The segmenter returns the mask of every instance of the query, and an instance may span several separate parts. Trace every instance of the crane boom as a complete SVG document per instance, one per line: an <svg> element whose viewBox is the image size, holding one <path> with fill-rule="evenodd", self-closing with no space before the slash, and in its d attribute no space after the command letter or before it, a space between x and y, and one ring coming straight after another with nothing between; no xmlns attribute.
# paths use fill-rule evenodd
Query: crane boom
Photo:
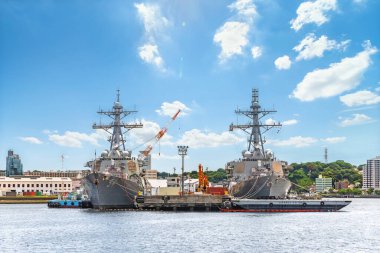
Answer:
<svg viewBox="0 0 380 253"><path fill-rule="evenodd" d="M179 108L178 111L172 116L170 121L169 122L165 127L161 128L159 132L151 139L147 141L147 143L153 140L154 140L154 143L147 146L145 150L140 152L141 153L141 157L139 158L143 158L147 156L148 156L153 148L167 132L168 130L168 128L172 122L176 120L177 117L181 111Z"/></svg>

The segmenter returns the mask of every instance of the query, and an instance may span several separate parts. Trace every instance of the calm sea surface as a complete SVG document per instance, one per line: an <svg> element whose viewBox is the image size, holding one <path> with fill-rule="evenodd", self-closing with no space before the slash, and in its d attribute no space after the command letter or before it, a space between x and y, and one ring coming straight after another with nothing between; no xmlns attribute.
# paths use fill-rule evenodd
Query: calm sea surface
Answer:
<svg viewBox="0 0 380 253"><path fill-rule="evenodd" d="M380 252L380 199L354 199L352 203L341 211L332 213L282 213L266 214L244 213L216 213L132 212L123 211L113 212L102 212L90 210L68 209L48 209L46 205L0 205L0 252L134 252Z"/></svg>

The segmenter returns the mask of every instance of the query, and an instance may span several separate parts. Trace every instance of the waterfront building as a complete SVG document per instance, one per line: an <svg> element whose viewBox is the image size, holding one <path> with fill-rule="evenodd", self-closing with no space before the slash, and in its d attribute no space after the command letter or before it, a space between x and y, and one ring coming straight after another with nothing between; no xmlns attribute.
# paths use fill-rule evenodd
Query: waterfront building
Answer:
<svg viewBox="0 0 380 253"><path fill-rule="evenodd" d="M166 178L168 187L180 187L180 177L178 176L170 176Z"/></svg>
<svg viewBox="0 0 380 253"><path fill-rule="evenodd" d="M45 171L41 171L35 170L33 171L25 171L23 175L25 176L32 177L32 176L39 177L68 177L72 179L80 177L83 178L90 174L91 171L89 170L71 170L63 171L57 170Z"/></svg>
<svg viewBox="0 0 380 253"><path fill-rule="evenodd" d="M6 158L6 175L7 177L15 175L23 175L23 166L19 155L14 153L13 150L8 150L8 155Z"/></svg>
<svg viewBox="0 0 380 253"><path fill-rule="evenodd" d="M341 189L345 189L349 188L349 182L346 180L342 181L339 181L335 183L335 189L339 190Z"/></svg>
<svg viewBox="0 0 380 253"><path fill-rule="evenodd" d="M187 192L196 192L197 189L199 185L199 179L193 179L189 178L191 179L186 179L184 182L184 190L185 194Z"/></svg>
<svg viewBox="0 0 380 253"><path fill-rule="evenodd" d="M367 160L367 164L363 166L363 189L370 189L368 188L380 189L380 156L375 157L375 158Z"/></svg>
<svg viewBox="0 0 380 253"><path fill-rule="evenodd" d="M159 189L162 188L167 188L167 183L166 179L148 179L149 185L147 188L147 194L150 195L158 195Z"/></svg>
<svg viewBox="0 0 380 253"><path fill-rule="evenodd" d="M147 179L156 179L158 178L157 176L157 172L158 174L157 170L146 170L145 173L144 177Z"/></svg>
<svg viewBox="0 0 380 253"><path fill-rule="evenodd" d="M333 187L332 180L332 178L325 178L321 175L320 174L318 178L316 178L316 192L318 193L322 192L327 191L331 188Z"/></svg>
<svg viewBox="0 0 380 253"><path fill-rule="evenodd" d="M33 178L25 177L0 177L0 195L5 195L6 192L16 192L17 194L21 194L25 192L39 192L46 195L61 193L72 192L73 188L72 180L66 177L60 178L62 177L37 177Z"/></svg>
<svg viewBox="0 0 380 253"><path fill-rule="evenodd" d="M64 178L70 178L72 181L72 187L75 191L76 190L80 189L82 179L89 175L91 171L89 170L77 170L59 171L61 170L53 171L39 171L36 170L32 171L28 171L24 172L24 177L31 177L29 178L38 177L46 177L51 178L49 177Z"/></svg>

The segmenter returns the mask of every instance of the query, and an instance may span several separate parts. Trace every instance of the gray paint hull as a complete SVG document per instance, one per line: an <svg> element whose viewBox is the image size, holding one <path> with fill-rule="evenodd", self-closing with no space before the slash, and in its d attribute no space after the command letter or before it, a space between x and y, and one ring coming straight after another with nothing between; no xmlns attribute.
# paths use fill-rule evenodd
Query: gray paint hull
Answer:
<svg viewBox="0 0 380 253"><path fill-rule="evenodd" d="M92 173L84 179L84 187L88 194L94 209L120 209L133 208L135 203L135 197L137 196L140 189L138 184L130 180L124 179L119 177L111 176L107 176L102 173Z"/></svg>
<svg viewBox="0 0 380 253"><path fill-rule="evenodd" d="M251 179L239 182L232 187L231 192L234 197L239 198L255 199L262 198L285 198L291 186L291 182L284 178L279 177L275 175L269 175L265 176L256 176Z"/></svg>
<svg viewBox="0 0 380 253"><path fill-rule="evenodd" d="M337 211L350 204L352 202L349 200L324 200L326 199L318 200L267 200L245 199L234 199L230 202L224 203L224 207L221 211L232 212L326 212Z"/></svg>

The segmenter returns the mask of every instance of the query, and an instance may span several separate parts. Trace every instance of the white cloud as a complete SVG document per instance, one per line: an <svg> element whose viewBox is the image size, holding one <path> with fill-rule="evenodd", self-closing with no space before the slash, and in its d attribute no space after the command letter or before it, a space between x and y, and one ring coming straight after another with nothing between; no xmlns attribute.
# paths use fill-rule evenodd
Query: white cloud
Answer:
<svg viewBox="0 0 380 253"><path fill-rule="evenodd" d="M146 40L149 42L145 42L142 46L138 47L138 52L141 59L146 62L153 65L165 73L164 61L162 57L159 52L159 48L157 42L156 42L159 37L161 37L164 32L164 29L170 24L167 18L164 17L161 13L159 6L157 5L145 3L135 3L134 5L137 10L137 12L144 25Z"/></svg>
<svg viewBox="0 0 380 253"><path fill-rule="evenodd" d="M370 42L368 41L364 43L364 50L353 57L348 57L343 59L339 62L330 64L329 68L323 69L317 69L311 72L307 73L303 80L296 87L291 96L303 101L312 101L318 98L325 98L335 96L354 88L359 84L363 74L367 69L371 63L371 55L376 53L377 49L371 46Z"/></svg>
<svg viewBox="0 0 380 253"><path fill-rule="evenodd" d="M358 5L364 4L368 1L366 0L353 0L354 5L355 4L360 4Z"/></svg>
<svg viewBox="0 0 380 253"><path fill-rule="evenodd" d="M326 142L332 144L343 142L346 140L346 137L327 137L329 138L321 139L321 141Z"/></svg>
<svg viewBox="0 0 380 253"><path fill-rule="evenodd" d="M300 30L305 24L314 23L319 26L323 24L329 20L326 14L329 11L333 11L337 9L336 0L317 0L313 2L309 1L301 3L297 10L297 15L296 19L292 19L290 22L292 30L293 29L296 31Z"/></svg>
<svg viewBox="0 0 380 253"><path fill-rule="evenodd" d="M50 141L51 141L61 146L80 148L84 142L89 143L93 145L99 146L98 140L106 140L107 135L106 135L104 131L100 130L98 130L94 133L90 134L80 133L81 132L66 131L63 135L55 134L49 134L48 136Z"/></svg>
<svg viewBox="0 0 380 253"><path fill-rule="evenodd" d="M294 119L290 119L292 120L287 120L282 122L282 125L285 126L294 125L298 123L298 120Z"/></svg>
<svg viewBox="0 0 380 253"><path fill-rule="evenodd" d="M163 102L160 108L161 109L156 110L156 111L159 115L163 115L173 117L176 112L180 109L181 111L178 117L181 117L186 115L192 110L189 108L184 104L179 101L175 101L171 103L167 102Z"/></svg>
<svg viewBox="0 0 380 253"><path fill-rule="evenodd" d="M140 58L146 62L154 65L158 68L164 71L165 71L165 68L163 66L163 60L158 50L158 46L154 44L146 44L141 47L139 47L139 54Z"/></svg>
<svg viewBox="0 0 380 253"><path fill-rule="evenodd" d="M231 57L235 55L242 55L244 49L248 44L249 40L248 37L248 33L251 27L254 18L258 15L255 4L250 0L238 0L228 6L231 11L236 11L237 14L228 21L218 28L215 34L213 39L214 43L219 44L221 48L221 52L218 56L220 63L223 63Z"/></svg>
<svg viewBox="0 0 380 253"><path fill-rule="evenodd" d="M274 63L277 69L281 70L283 69L285 70L290 68L291 66L291 61L289 57L290 56L285 55L281 57L278 57L274 62Z"/></svg>
<svg viewBox="0 0 380 253"><path fill-rule="evenodd" d="M313 33L309 33L300 43L300 44L293 48L294 51L299 52L298 56L296 58L297 61L304 60L308 60L317 57L322 57L325 51L333 50L336 49L340 49L345 50L351 40L346 40L339 43L334 40L329 40L327 36L323 35L318 38Z"/></svg>
<svg viewBox="0 0 380 253"><path fill-rule="evenodd" d="M20 140L30 143L35 144L40 144L44 143L42 141L35 137L19 137Z"/></svg>
<svg viewBox="0 0 380 253"><path fill-rule="evenodd" d="M344 127L348 126L357 125L368 123L372 122L372 118L364 114L354 114L352 116L354 117L350 118L347 118L342 120L340 124Z"/></svg>
<svg viewBox="0 0 380 253"><path fill-rule="evenodd" d="M342 96L340 96L340 101L344 103L345 105L350 107L354 106L369 105L380 103L380 96L370 91L365 90L361 90L363 91L360 91Z"/></svg>
<svg viewBox="0 0 380 253"><path fill-rule="evenodd" d="M310 137L295 136L290 138L286 140L267 140L267 144L275 146L290 146L298 148L302 147L306 147L311 145L317 142L318 140L314 138Z"/></svg>
<svg viewBox="0 0 380 253"><path fill-rule="evenodd" d="M244 138L239 137L236 135L227 131L220 133L221 134L210 132L203 132L197 129L193 129L185 132L182 137L177 143L179 145L185 144L193 148L216 147L222 146L231 145L244 141Z"/></svg>
<svg viewBox="0 0 380 253"><path fill-rule="evenodd" d="M268 125L272 125L277 123L274 119L270 118L268 118L267 120L266 118L265 124Z"/></svg>
<svg viewBox="0 0 380 253"><path fill-rule="evenodd" d="M253 58L255 59L259 58L262 54L262 50L261 47L255 46L251 48L251 53Z"/></svg>
<svg viewBox="0 0 380 253"><path fill-rule="evenodd" d="M153 154L152 155L152 159L157 160L179 160L182 158L178 155L167 155L162 153L158 154L159 153L155 153ZM185 159L188 159L189 157L190 156L186 156Z"/></svg>
<svg viewBox="0 0 380 253"><path fill-rule="evenodd" d="M249 26L247 23L232 21L231 22L227 22L221 27L217 31L214 36L214 42L220 44L221 48L221 51L219 55L220 63L225 61L234 55L240 55L243 53L242 49L248 44L248 40L247 35L249 30Z"/></svg>
<svg viewBox="0 0 380 253"><path fill-rule="evenodd" d="M154 33L159 33L163 29L169 25L169 21L163 16L162 15L159 6L151 4L145 3L135 3L134 5L137 10L138 14L144 25L145 31L149 36L153 36L158 35Z"/></svg>
<svg viewBox="0 0 380 253"><path fill-rule="evenodd" d="M283 125L281 126L286 126L293 125L298 123L298 120L294 119L288 120L282 122L278 122L271 118L268 118L265 122L266 125L270 125L277 124L281 123Z"/></svg>
<svg viewBox="0 0 380 253"><path fill-rule="evenodd" d="M228 6L231 10L236 10L239 18L247 20L248 22L252 22L254 17L257 15L258 15L255 4L251 1L253 0L237 0L237 1L233 3Z"/></svg>

